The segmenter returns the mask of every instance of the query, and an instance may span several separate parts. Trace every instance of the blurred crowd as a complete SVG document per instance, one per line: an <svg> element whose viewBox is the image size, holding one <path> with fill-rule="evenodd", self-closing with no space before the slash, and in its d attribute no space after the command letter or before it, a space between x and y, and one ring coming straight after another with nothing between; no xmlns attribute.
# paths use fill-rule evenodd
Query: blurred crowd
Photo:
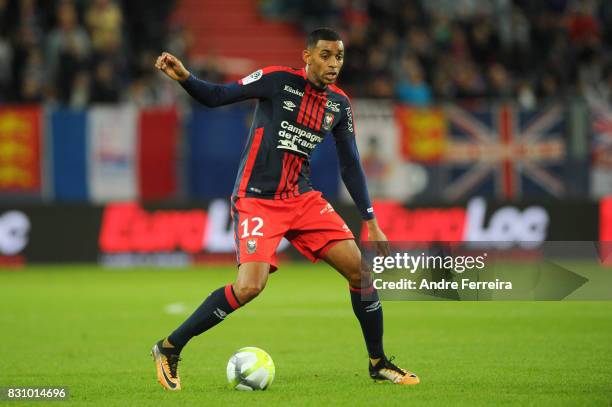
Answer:
<svg viewBox="0 0 612 407"><path fill-rule="evenodd" d="M490 98L515 100L526 109L550 98L565 98L592 93L612 102L612 1L608 0L320 0L315 2L304 0L263 0L262 11L270 17L293 21L302 25L305 31L324 25L341 29L347 48L346 60L341 80L354 96L393 97L408 104L422 106L445 100L471 101Z"/></svg>
<svg viewBox="0 0 612 407"><path fill-rule="evenodd" d="M590 95L612 102L612 0L259 0L260 10L265 17L294 22L306 32L321 26L332 26L342 32L348 50L340 84L357 97L392 98L411 105L424 106L440 101L513 100L528 109L545 100ZM186 59L192 38L185 28L171 19L177 0L153 1L133 0L0 0L0 103L52 102L77 108L94 103L130 101L138 105L166 104L176 102L177 89L154 72L153 61L161 48ZM212 81L224 81L223 73L210 58L197 66L201 76Z"/></svg>
<svg viewBox="0 0 612 407"><path fill-rule="evenodd" d="M0 0L0 103L31 103L44 101L74 107L82 107L92 103L111 103L130 101L145 105L163 102L163 88L156 85L157 78L153 66L158 50L173 37L167 19L174 6L174 1L159 1L131 0L118 3L113 0Z"/></svg>

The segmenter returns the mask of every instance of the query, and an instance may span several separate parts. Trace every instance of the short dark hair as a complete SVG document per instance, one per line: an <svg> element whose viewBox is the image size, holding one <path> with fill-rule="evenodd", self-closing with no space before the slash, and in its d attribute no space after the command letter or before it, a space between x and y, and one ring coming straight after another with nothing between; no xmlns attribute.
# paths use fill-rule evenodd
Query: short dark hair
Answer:
<svg viewBox="0 0 612 407"><path fill-rule="evenodd" d="M339 34L331 28L324 27L320 28L314 30L308 34L306 42L306 47L309 48L315 47L319 40L330 41L341 41L341 38Z"/></svg>

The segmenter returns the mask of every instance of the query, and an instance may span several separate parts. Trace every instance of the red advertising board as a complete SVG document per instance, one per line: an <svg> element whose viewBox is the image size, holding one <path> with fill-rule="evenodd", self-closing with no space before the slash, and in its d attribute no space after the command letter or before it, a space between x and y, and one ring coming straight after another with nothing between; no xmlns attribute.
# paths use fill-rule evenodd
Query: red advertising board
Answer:
<svg viewBox="0 0 612 407"><path fill-rule="evenodd" d="M612 197L606 197L601 200L600 205L600 215L599 230L601 246L600 247L600 254L603 264L612 266Z"/></svg>

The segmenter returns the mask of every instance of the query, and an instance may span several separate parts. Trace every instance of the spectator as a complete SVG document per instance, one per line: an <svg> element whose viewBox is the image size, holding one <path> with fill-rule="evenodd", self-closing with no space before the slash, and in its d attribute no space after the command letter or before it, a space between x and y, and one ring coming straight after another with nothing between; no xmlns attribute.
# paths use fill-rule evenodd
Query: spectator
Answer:
<svg viewBox="0 0 612 407"><path fill-rule="evenodd" d="M86 13L86 20L87 26L90 31L94 50L100 53L104 53L111 49L116 49L121 42L121 33L123 18L121 10L112 0L94 0Z"/></svg>
<svg viewBox="0 0 612 407"><path fill-rule="evenodd" d="M13 55L11 63L11 75L12 79L9 94L9 100L19 102L24 101L24 96L23 91L25 90L24 83L27 76L28 69L23 69L32 61L36 61L36 58L31 58L32 54L38 52L38 39L36 34L30 25L23 25L17 30L13 50ZM27 89L32 89L32 86L28 86Z"/></svg>
<svg viewBox="0 0 612 407"><path fill-rule="evenodd" d="M488 84L488 97L496 99L510 99L513 95L513 85L508 72L504 66L499 63L493 63L488 68L487 76Z"/></svg>
<svg viewBox="0 0 612 407"><path fill-rule="evenodd" d="M367 63L369 72L369 76L366 79L367 92L371 97L380 98L392 97L394 93L392 79L392 73L390 69L387 57L387 54L381 46L370 48L367 58Z"/></svg>
<svg viewBox="0 0 612 407"><path fill-rule="evenodd" d="M433 38L434 44L438 49L445 51L449 49L452 36L449 20L445 15L441 14L436 14L434 18L431 30Z"/></svg>
<svg viewBox="0 0 612 407"><path fill-rule="evenodd" d="M90 100L90 74L86 71L81 71L76 73L73 80L71 88L70 98L68 103L70 107L76 109L80 109L85 108L88 104Z"/></svg>
<svg viewBox="0 0 612 407"><path fill-rule="evenodd" d="M525 110L531 110L535 108L537 100L536 101L535 93L530 83L526 81L521 81L517 87L517 100L520 107Z"/></svg>
<svg viewBox="0 0 612 407"><path fill-rule="evenodd" d="M425 70L430 71L432 70L435 56L435 51L432 40L428 32L418 27L413 27L408 30L407 39L408 50L417 57L419 62Z"/></svg>
<svg viewBox="0 0 612 407"><path fill-rule="evenodd" d="M182 25L178 25L175 29L170 31L169 36L166 47L170 53L174 55L178 58L182 60L187 60L190 56L190 51L193 46L194 41L193 37L191 33L187 28Z"/></svg>
<svg viewBox="0 0 612 407"><path fill-rule="evenodd" d="M456 90L452 78L452 58L447 56L443 56L438 59L438 69L435 70L433 80L433 91L435 98L439 101L449 101L455 98Z"/></svg>
<svg viewBox="0 0 612 407"><path fill-rule="evenodd" d="M396 88L396 94L399 101L406 104L421 107L428 106L431 102L431 91L424 79L423 73L418 61L415 58L405 57L402 64L404 71L402 76L397 83Z"/></svg>
<svg viewBox="0 0 612 407"><path fill-rule="evenodd" d="M536 101L588 93L608 94L612 56L612 7L609 2L600 0L374 0L327 0L320 2L293 0L286 5L275 1L263 1L260 6L281 19L298 21L306 29L326 24L345 32L346 57L341 82L354 97L395 97L406 103L418 105L484 97L514 100L524 106L534 108ZM72 106L84 106L92 101L105 102L127 99L141 105L178 101L176 89L165 86L151 70L147 58L162 48L169 49L196 69L201 68L203 76L213 81L224 81L224 72L213 63L197 64L190 52L193 40L189 32L180 26L169 33L168 15L177 0L153 3L140 0L121 2L114 0L57 0L53 2L32 0L0 0L0 100L12 102L55 99ZM84 20L87 31L81 26L76 5L84 6ZM46 78L41 80L40 71L47 71ZM41 64L40 49L45 51Z"/></svg>
<svg viewBox="0 0 612 407"><path fill-rule="evenodd" d="M120 99L120 87L116 77L113 62L109 60L100 60L96 66L95 69L91 93L91 102L96 103L117 103Z"/></svg>
<svg viewBox="0 0 612 407"><path fill-rule="evenodd" d="M484 79L474 64L469 60L456 60L454 67L453 78L455 84L456 92L455 94L457 98L473 99L482 97L486 95L486 91Z"/></svg>
<svg viewBox="0 0 612 407"><path fill-rule="evenodd" d="M366 59L368 43L367 42L367 31L366 27L360 26L351 27L347 38L346 45L348 50L345 54L345 59L340 78L343 84L348 84L352 94L356 96L363 95L365 91L363 72L363 63Z"/></svg>
<svg viewBox="0 0 612 407"><path fill-rule="evenodd" d="M32 47L29 51L25 65L21 68L24 70L24 79L21 85L20 100L25 103L38 103L43 101L43 85L45 82L45 69L42 51L36 47Z"/></svg>
<svg viewBox="0 0 612 407"><path fill-rule="evenodd" d="M539 99L549 100L556 97L560 93L559 86L559 82L556 76L552 73L549 72L544 74L541 78L539 82L539 86L537 90L537 95Z"/></svg>
<svg viewBox="0 0 612 407"><path fill-rule="evenodd" d="M8 0L0 0L0 102L6 101L9 95L11 78L11 69L13 53L13 50L8 37L9 33L7 28L8 22Z"/></svg>
<svg viewBox="0 0 612 407"><path fill-rule="evenodd" d="M157 80L157 71L151 63L151 61L154 61L157 55L154 50L147 50L140 53L139 58L137 58L138 63L135 72L134 79L130 85L127 96L130 102L139 106L151 106L159 103L158 90L161 87Z"/></svg>
<svg viewBox="0 0 612 407"><path fill-rule="evenodd" d="M41 9L37 7L36 0L21 0L18 2L19 8L18 17L16 23L17 29L27 29L33 36L34 42L39 45L42 40L43 33L42 30L42 24L43 18Z"/></svg>
<svg viewBox="0 0 612 407"><path fill-rule="evenodd" d="M65 104L69 103L71 96L75 77L77 73L86 69L91 49L89 39L85 30L78 23L76 10L74 4L68 0L63 0L58 7L57 12L57 25L49 34L47 44L47 58L49 74L49 80L57 86L57 96L60 101Z"/></svg>
<svg viewBox="0 0 612 407"><path fill-rule="evenodd" d="M498 60L498 53L500 46L499 41L491 26L488 22L472 24L469 31L470 35L469 39L471 52L474 61L478 64L483 66L489 64Z"/></svg>

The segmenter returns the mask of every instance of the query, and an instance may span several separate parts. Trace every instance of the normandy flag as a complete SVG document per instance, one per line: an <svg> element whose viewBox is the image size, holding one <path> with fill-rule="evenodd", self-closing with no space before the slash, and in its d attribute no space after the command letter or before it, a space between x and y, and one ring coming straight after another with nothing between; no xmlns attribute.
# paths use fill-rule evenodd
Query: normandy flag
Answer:
<svg viewBox="0 0 612 407"><path fill-rule="evenodd" d="M444 113L439 108L418 108L399 105L395 109L396 121L400 130L401 145L401 149L404 159L411 161L424 162L436 162L442 158L446 149L447 125Z"/></svg>
<svg viewBox="0 0 612 407"><path fill-rule="evenodd" d="M41 192L41 109L37 107L9 107L0 109L0 193L37 194Z"/></svg>

